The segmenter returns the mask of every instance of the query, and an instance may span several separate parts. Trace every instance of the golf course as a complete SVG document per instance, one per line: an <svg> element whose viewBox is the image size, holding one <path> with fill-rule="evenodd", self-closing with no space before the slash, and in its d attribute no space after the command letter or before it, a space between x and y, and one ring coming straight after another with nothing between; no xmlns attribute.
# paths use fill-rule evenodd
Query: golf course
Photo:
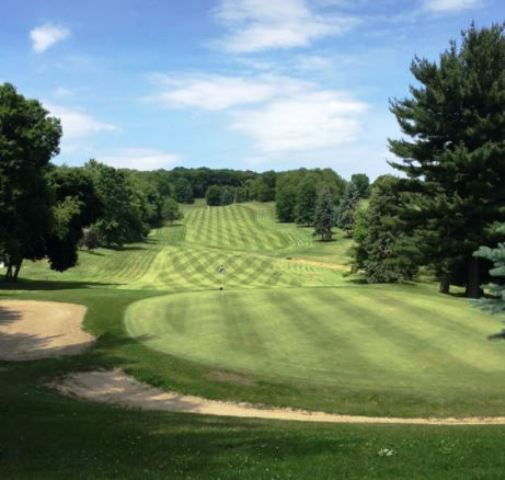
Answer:
<svg viewBox="0 0 505 480"><path fill-rule="evenodd" d="M324 449L341 444L349 466L375 449L370 462L386 463L376 452L391 445L409 457L421 446L431 445L440 452L424 458L416 468L420 478L427 469L449 464L475 433L472 419L485 417L490 423L505 411L504 344L485 340L498 329L495 318L472 307L465 297L444 298L429 281L400 285L368 285L355 275L347 275L351 242L339 233L335 242L321 243L311 236L310 229L276 222L273 204L252 203L213 208L198 202L184 208L184 222L154 230L146 241L119 249L80 250L80 265L63 274L51 273L44 261L25 265L23 279L14 288L2 289L0 298L75 303L87 307L83 329L97 340L83 350L61 358L59 348L45 350L49 358L24 362L2 362L4 426L21 419L30 432L28 443L34 448L45 439L44 422L60 424L50 435L63 434L50 449L72 433L65 421L86 432L91 444L77 445L60 472L63 479L83 452L97 456L100 442L107 442L128 428L132 433L152 421L181 448L189 435L203 439L190 446L243 469L244 478L257 478L258 471L283 462L278 456L261 456L262 446L282 442L273 448L296 455L297 443L326 445L320 455L334 455ZM236 416L234 404L281 411L302 411L344 415L371 417L370 431L359 425L332 426L324 416L318 430L302 422L254 420L255 412L244 412L244 419L226 420L226 415ZM195 413L163 413L164 405L142 400L137 383L157 389L155 397L165 391L222 403L217 417L201 417ZM31 468L50 469L51 461L13 450L9 433L12 461L2 462L7 477L20 478ZM471 425L454 427L374 425L373 417L407 420L459 418ZM126 376L120 384L79 381L66 380L80 373L119 370ZM231 430L239 432L240 454L206 444L206 437ZM139 478L143 475L127 468L127 462L119 466L87 465L81 478L97 478L99 472L120 472L124 478ZM146 465L161 453L147 452L147 444L161 440L149 437L128 447L144 452ZM108 434L96 444L91 441L97 417L106 419ZM502 429L487 426L482 440L491 452ZM301 473L313 468L302 456L284 465L290 473L296 463ZM28 406L42 409L41 417L28 419L23 412ZM361 477L364 465L348 470L347 478ZM398 457L391 457L385 473L400 467ZM178 462L191 472L184 454L177 453ZM318 467L327 476L333 467L324 461ZM23 445L27 441L21 430L13 436ZM120 427L111 418L130 418ZM213 468L227 479L219 461ZM189 411L181 401L172 410ZM111 389L107 398L101 398L99 390ZM462 478L462 470L455 470L453 478ZM353 438L347 448L342 436ZM175 464L169 463L168 471L177 472ZM151 410L139 414L130 408ZM440 478L448 478L441 468Z"/></svg>
<svg viewBox="0 0 505 480"><path fill-rule="evenodd" d="M169 0L86 0L2 0L0 34L0 480L497 480L505 478L505 23L505 2L494 0Z"/></svg>

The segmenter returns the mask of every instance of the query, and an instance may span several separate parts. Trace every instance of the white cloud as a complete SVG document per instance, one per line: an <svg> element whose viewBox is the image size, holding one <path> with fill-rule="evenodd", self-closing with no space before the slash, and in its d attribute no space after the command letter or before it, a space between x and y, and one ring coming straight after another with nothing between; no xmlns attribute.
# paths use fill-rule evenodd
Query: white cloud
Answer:
<svg viewBox="0 0 505 480"><path fill-rule="evenodd" d="M172 167L181 157L178 155L154 149L138 148L128 148L102 155L96 155L96 159L108 165L118 168L126 168L140 170L153 170Z"/></svg>
<svg viewBox="0 0 505 480"><path fill-rule="evenodd" d="M216 19L227 27L229 32L226 36L217 42L219 46L230 52L239 53L250 53L275 48L288 48L308 46L312 41L320 38L342 34L355 27L360 21L355 17L340 15L318 14L310 9L306 0L221 0L214 13Z"/></svg>
<svg viewBox="0 0 505 480"><path fill-rule="evenodd" d="M231 126L232 129L252 137L256 142L259 149L265 152L278 152L324 148L351 142L356 139L361 130L360 115L367 109L367 105L354 99L345 93L333 91L314 91L290 98L276 100L266 106L262 107L234 112L234 121Z"/></svg>
<svg viewBox="0 0 505 480"><path fill-rule="evenodd" d="M50 104L45 104L45 106L50 113L61 120L64 140L80 138L105 131L113 131L118 128L112 124L101 122L91 115L77 110L73 110L68 108Z"/></svg>
<svg viewBox="0 0 505 480"><path fill-rule="evenodd" d="M424 0L424 9L430 11L438 13L451 12L455 12L480 6L482 4L482 0Z"/></svg>
<svg viewBox="0 0 505 480"><path fill-rule="evenodd" d="M53 96L57 98L66 98L71 97L74 95L74 91L70 89L63 87L57 87L53 92Z"/></svg>
<svg viewBox="0 0 505 480"><path fill-rule="evenodd" d="M206 110L224 110L239 105L253 104L267 101L280 94L294 94L301 91L307 87L307 83L287 77L268 75L259 76L249 79L238 76L208 75L185 75L177 77L158 77L158 80L166 90L152 99L170 107L194 107Z"/></svg>
<svg viewBox="0 0 505 480"><path fill-rule="evenodd" d="M30 34L33 50L38 53L42 53L55 44L65 39L70 35L70 31L66 28L58 25L45 24L31 30Z"/></svg>

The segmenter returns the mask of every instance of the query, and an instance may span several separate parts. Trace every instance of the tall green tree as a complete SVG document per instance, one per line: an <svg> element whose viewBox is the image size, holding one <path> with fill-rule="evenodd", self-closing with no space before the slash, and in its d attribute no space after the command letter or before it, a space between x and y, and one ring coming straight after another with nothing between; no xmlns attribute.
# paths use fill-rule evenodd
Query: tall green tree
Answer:
<svg viewBox="0 0 505 480"><path fill-rule="evenodd" d="M358 190L360 198L368 198L370 194L370 182L369 178L365 173L361 173L351 175L351 182L355 185Z"/></svg>
<svg viewBox="0 0 505 480"><path fill-rule="evenodd" d="M59 143L62 133L60 121L51 117L38 101L26 99L10 83L0 85L0 256L7 267L7 279L13 281L17 280L23 259L39 259L47 255L46 240L53 227L52 207L54 202L46 177L50 159L59 152Z"/></svg>
<svg viewBox="0 0 505 480"><path fill-rule="evenodd" d="M415 58L410 69L419 84L411 88L411 97L393 101L391 105L405 138L390 141L390 148L401 160L391 165L408 176L404 187L410 194L409 214L426 248L425 262L434 268L440 279L441 291L448 292L451 283L465 285L468 297L479 297L484 270L481 258L471 255L481 245L490 245L494 239L488 235L487 225L505 220L505 188L505 78L505 38L503 25L494 25L490 28L478 29L472 25L462 36L461 44L452 43L436 62Z"/></svg>
<svg viewBox="0 0 505 480"><path fill-rule="evenodd" d="M276 211L277 219L281 222L293 222L295 219L295 210L297 195L297 191L295 185L290 183L286 183L283 185L278 187L276 191Z"/></svg>
<svg viewBox="0 0 505 480"><path fill-rule="evenodd" d="M419 260L421 254L417 242L410 236L406 234L406 226L400 215L402 210L402 206L399 193L400 185L399 179L390 175L380 176L375 182L368 206L360 206L355 215L355 222L353 236L355 242L353 271L364 271L368 283L389 283L401 280L412 280L417 273Z"/></svg>
<svg viewBox="0 0 505 480"><path fill-rule="evenodd" d="M306 175L298 187L295 210L295 220L298 225L311 226L313 225L317 198L317 179L312 175Z"/></svg>
<svg viewBox="0 0 505 480"><path fill-rule="evenodd" d="M335 221L335 208L331 191L327 186L322 186L318 191L315 211L314 220L314 230L313 235L320 237L321 241L330 241L333 235L332 228Z"/></svg>
<svg viewBox="0 0 505 480"><path fill-rule="evenodd" d="M127 173L92 160L86 164L86 168L92 177L96 191L102 205L102 213L92 229L97 233L102 244L109 247L121 247L126 243L143 240L149 231L149 227L142 219L142 214L138 198L129 181Z"/></svg>
<svg viewBox="0 0 505 480"><path fill-rule="evenodd" d="M354 224L355 213L359 203L360 195L358 188L353 182L349 182L346 187L345 191L338 207L337 220L337 226L343 230L349 236L351 236Z"/></svg>

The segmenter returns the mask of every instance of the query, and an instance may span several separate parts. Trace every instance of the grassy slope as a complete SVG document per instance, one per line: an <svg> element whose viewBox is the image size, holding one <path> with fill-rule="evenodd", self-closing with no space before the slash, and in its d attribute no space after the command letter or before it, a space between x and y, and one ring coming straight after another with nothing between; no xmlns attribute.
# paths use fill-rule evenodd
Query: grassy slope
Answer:
<svg viewBox="0 0 505 480"><path fill-rule="evenodd" d="M312 246L309 232L289 226L276 226L266 206L233 207L245 210L250 219L243 222L273 231L268 244L243 241L240 257L233 251L222 252L222 242L227 242L227 236L211 230L204 237L206 244L199 243L183 226L156 231L148 243L132 246L122 251L99 251L95 254L83 253L80 267L61 275L50 272L41 264L27 266L23 274L31 280L22 282L16 291L0 289L0 296L74 302L88 305L86 327L100 337L95 346L80 356L21 363L0 362L0 478L160 479L165 478L307 478L314 475L324 478L500 478L505 466L501 447L505 431L503 427L441 428L380 426L331 426L276 422L231 420L187 415L144 413L90 404L61 397L43 386L46 382L69 371L117 365L154 384L162 382L185 390L204 389L212 396L242 397L247 387L236 383L221 383L208 378L209 369L199 364L160 354L131 339L125 332L122 321L126 308L141 299L179 290L203 290L216 287L215 264L220 258L207 259L211 252L226 254L227 275L235 271L237 275L257 257L265 263L251 267L245 287L289 287L345 284L341 274L321 267L285 260L288 255L322 262L345 261L348 242ZM253 388L266 401L270 391L277 398L289 399L299 394L292 385L272 385L263 380ZM198 206L188 213L188 230L197 225ZM173 261L178 256L191 256L195 250L201 251L196 262ZM276 283L272 282L272 275L260 275L267 267L275 273ZM393 449L393 456L378 455L382 448ZM247 258L234 267L228 258ZM372 394L368 400L371 411L376 401Z"/></svg>

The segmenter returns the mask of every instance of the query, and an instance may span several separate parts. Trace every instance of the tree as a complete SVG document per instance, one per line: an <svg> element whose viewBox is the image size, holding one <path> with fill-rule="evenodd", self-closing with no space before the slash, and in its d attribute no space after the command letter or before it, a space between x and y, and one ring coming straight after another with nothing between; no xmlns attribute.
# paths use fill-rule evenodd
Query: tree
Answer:
<svg viewBox="0 0 505 480"><path fill-rule="evenodd" d="M92 160L86 164L86 168L92 177L95 188L103 208L101 216L93 226L99 237L102 244L110 247L114 246L121 247L126 243L143 240L149 231L149 226L143 222L139 203L139 199L131 185L125 172L115 169Z"/></svg>
<svg viewBox="0 0 505 480"><path fill-rule="evenodd" d="M314 218L314 236L320 236L322 241L330 241L333 235L332 228L334 224L335 210L332 195L330 189L324 185L318 192Z"/></svg>
<svg viewBox="0 0 505 480"><path fill-rule="evenodd" d="M17 92L11 84L0 85L0 254L7 267L6 279L10 281L16 281L24 259L37 260L47 255L46 239L53 226L52 207L54 200L47 184L46 175L50 159L59 152L59 143L62 133L60 121L50 116L37 100L29 100Z"/></svg>
<svg viewBox="0 0 505 480"><path fill-rule="evenodd" d="M207 189L206 196L206 201L208 206L217 206L221 205L221 190L219 186L217 185L212 185Z"/></svg>
<svg viewBox="0 0 505 480"><path fill-rule="evenodd" d="M354 215L360 199L358 188L354 183L350 182L347 186L338 208L337 221L337 226L346 232L347 236L351 236L354 223Z"/></svg>
<svg viewBox="0 0 505 480"><path fill-rule="evenodd" d="M276 211L277 219L281 222L293 222L295 218L294 214L296 203L297 194L295 185L287 184L277 188L276 193Z"/></svg>
<svg viewBox="0 0 505 480"><path fill-rule="evenodd" d="M363 270L369 283L389 283L401 280L412 280L417 273L420 252L416 242L406 234L406 226L400 215L402 209L399 194L400 180L390 175L385 175L378 178L374 184L368 207L361 206L356 210L353 237L355 242L353 271Z"/></svg>
<svg viewBox="0 0 505 480"><path fill-rule="evenodd" d="M182 177L177 179L174 183L174 188L175 198L178 203L192 204L194 201L193 191L192 187L190 183L187 179Z"/></svg>
<svg viewBox="0 0 505 480"><path fill-rule="evenodd" d="M312 226L314 222L314 217L317 198L316 179L313 175L307 175L302 181L298 188L295 210L295 220L298 225Z"/></svg>
<svg viewBox="0 0 505 480"><path fill-rule="evenodd" d="M484 286L489 294L488 298L483 298L474 301L475 305L484 310L494 314L499 314L505 312L505 243L500 242L495 249L485 246L481 247L474 254L474 256L492 262L493 268L489 271L490 275L494 282ZM505 226L502 225L498 230L505 234Z"/></svg>
<svg viewBox="0 0 505 480"><path fill-rule="evenodd" d="M164 200L162 212L164 220L168 221L171 225L175 221L183 219L184 216L179 207L179 206L175 200L169 197Z"/></svg>
<svg viewBox="0 0 505 480"><path fill-rule="evenodd" d="M460 47L453 41L437 63L415 57L410 70L420 85L411 88L411 98L392 101L391 108L406 139L390 140L390 149L401 159L391 165L408 176L403 186L410 196L405 208L425 249L424 262L434 268L440 280L440 291L448 292L451 283L465 286L468 297L479 297L484 272L482 258L473 256L473 252L481 245L491 245L496 239L489 235L487 225L505 221L505 188L505 141L505 45L504 26L497 25L479 30L473 25L463 33Z"/></svg>
<svg viewBox="0 0 505 480"><path fill-rule="evenodd" d="M370 194L370 182L369 178L366 174L362 173L353 174L351 178L351 182L355 185L359 193L360 198L368 198Z"/></svg>

